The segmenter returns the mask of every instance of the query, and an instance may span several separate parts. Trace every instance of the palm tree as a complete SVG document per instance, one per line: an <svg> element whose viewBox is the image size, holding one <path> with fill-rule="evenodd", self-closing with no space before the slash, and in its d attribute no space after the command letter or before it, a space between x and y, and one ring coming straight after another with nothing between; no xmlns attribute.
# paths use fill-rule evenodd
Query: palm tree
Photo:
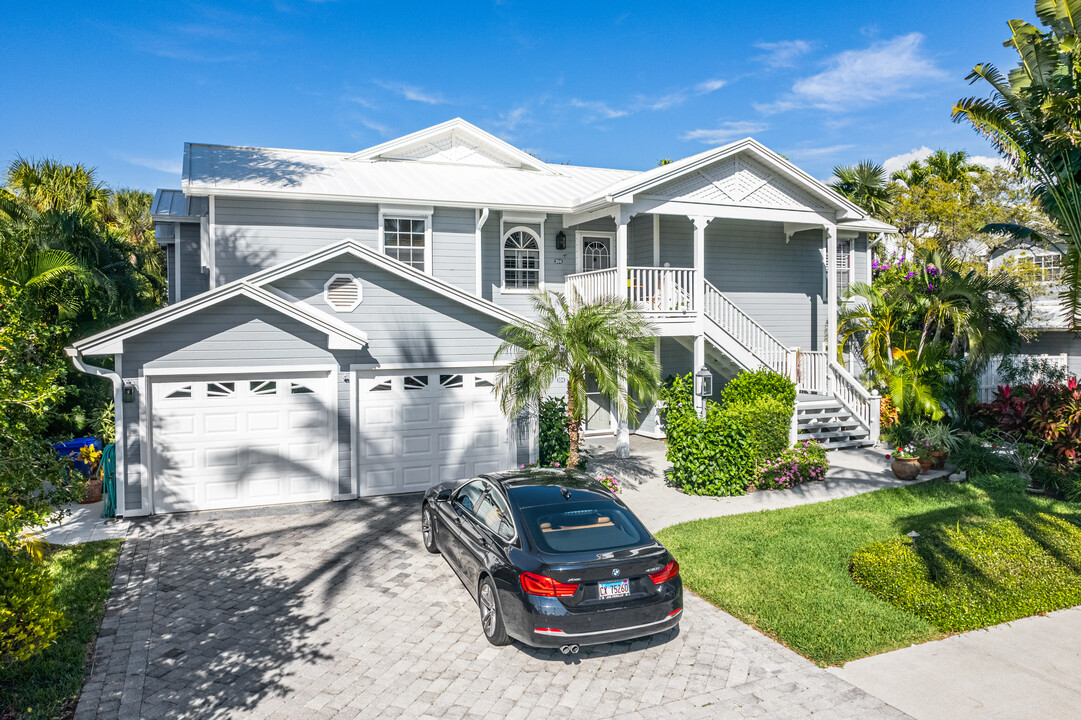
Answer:
<svg viewBox="0 0 1081 720"><path fill-rule="evenodd" d="M952 152L939 149L923 161L914 160L900 170L895 171L891 176L892 180L902 182L910 189L926 184L930 178L935 177L947 183L957 182L981 173L987 172L987 168L980 164L969 162L967 152L963 150Z"/></svg>
<svg viewBox="0 0 1081 720"><path fill-rule="evenodd" d="M833 171L836 181L830 184L831 188L876 217L883 218L887 217L892 207L894 194L894 188L888 183L885 171L882 166L866 159L853 166L835 166Z"/></svg>
<svg viewBox="0 0 1081 720"><path fill-rule="evenodd" d="M577 293L570 299L560 292L538 291L529 298L537 320L507 325L500 330L504 340L496 352L495 359L509 357L510 361L500 374L495 388L503 410L509 416L517 415L547 396L558 375L567 377L567 420L570 443L568 467L577 468L581 425L585 416L587 379L593 379L600 393L609 399L623 418L638 411L637 401L650 402L657 397L660 381L660 367L653 354L654 329L631 302L612 298L586 304Z"/></svg>
<svg viewBox="0 0 1081 720"><path fill-rule="evenodd" d="M40 211L57 210L89 210L103 218L109 199L109 190L94 177L94 171L80 164L66 165L53 159L30 160L19 156L9 166L4 176L7 191L32 205Z"/></svg>
<svg viewBox="0 0 1081 720"><path fill-rule="evenodd" d="M1078 43L1078 28L1081 24L1081 5L1073 0L1036 0L1035 11L1046 32L1020 19L1007 22L1012 34L1004 44L1017 52L1021 61L1005 77L993 64L977 64L967 78L972 83L984 81L992 88L988 98L968 97L953 106L952 116L955 122L968 121L978 133L986 137L1012 166L1034 182L1033 197L1058 226L1065 240L1066 286L1061 296L1072 328L1081 332L1081 111L1081 47ZM1061 251L1055 240L1025 226L1006 223L986 226L984 232L1000 232L1050 245Z"/></svg>

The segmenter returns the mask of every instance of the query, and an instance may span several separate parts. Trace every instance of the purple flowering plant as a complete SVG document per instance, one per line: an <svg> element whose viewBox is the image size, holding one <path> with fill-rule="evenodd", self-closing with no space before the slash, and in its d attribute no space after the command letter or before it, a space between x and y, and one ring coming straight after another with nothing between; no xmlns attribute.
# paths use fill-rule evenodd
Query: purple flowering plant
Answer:
<svg viewBox="0 0 1081 720"><path fill-rule="evenodd" d="M755 485L758 490L782 490L789 489L805 482L819 482L825 479L829 466L825 448L818 441L808 440L798 443L784 451L776 458L762 465L759 469Z"/></svg>

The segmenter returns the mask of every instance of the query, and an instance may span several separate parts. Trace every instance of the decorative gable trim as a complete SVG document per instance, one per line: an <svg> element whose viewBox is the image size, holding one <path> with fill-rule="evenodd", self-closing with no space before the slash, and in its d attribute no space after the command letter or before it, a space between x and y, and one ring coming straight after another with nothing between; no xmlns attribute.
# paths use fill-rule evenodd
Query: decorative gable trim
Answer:
<svg viewBox="0 0 1081 720"><path fill-rule="evenodd" d="M347 160L362 161L374 161L387 160L443 163L532 170L552 174L556 174L548 165L527 153L459 118L451 120L358 152L348 156Z"/></svg>

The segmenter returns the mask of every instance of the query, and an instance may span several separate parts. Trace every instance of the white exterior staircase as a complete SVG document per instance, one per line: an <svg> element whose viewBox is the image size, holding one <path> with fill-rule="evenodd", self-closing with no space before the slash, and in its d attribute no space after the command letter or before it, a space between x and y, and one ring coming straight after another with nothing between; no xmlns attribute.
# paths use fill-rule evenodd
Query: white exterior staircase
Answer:
<svg viewBox="0 0 1081 720"><path fill-rule="evenodd" d="M700 281L695 270L685 269L627 267L626 296L638 305L655 325L680 322L685 329L689 318L700 318L701 335L706 341L706 360L713 367L727 374L766 367L791 378L796 384L798 393L790 434L791 442L814 437L830 450L875 444L879 430L879 398L870 394L848 371L824 352L807 352L787 347L709 282L701 280L702 308L695 308L695 284ZM624 286L616 268L567 276L569 288L588 302L602 298L621 296ZM671 336L693 351L694 337L683 331Z"/></svg>

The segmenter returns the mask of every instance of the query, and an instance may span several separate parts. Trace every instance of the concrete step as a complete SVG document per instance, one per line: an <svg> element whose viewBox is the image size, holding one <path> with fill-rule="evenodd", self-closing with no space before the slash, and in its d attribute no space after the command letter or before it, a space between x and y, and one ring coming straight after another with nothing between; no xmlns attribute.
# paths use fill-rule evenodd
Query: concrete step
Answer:
<svg viewBox="0 0 1081 720"><path fill-rule="evenodd" d="M840 402L834 399L823 399L821 400L796 402L796 408L797 412L801 411L820 410L842 410L844 407Z"/></svg>
<svg viewBox="0 0 1081 720"><path fill-rule="evenodd" d="M848 418L840 418L828 421L809 422L797 421L797 430L822 430L861 427L859 421L850 417Z"/></svg>
<svg viewBox="0 0 1081 720"><path fill-rule="evenodd" d="M868 430L860 428L859 429L819 432L802 432L798 433L797 437L808 438L812 438L820 441L832 439L860 439L868 437Z"/></svg>

